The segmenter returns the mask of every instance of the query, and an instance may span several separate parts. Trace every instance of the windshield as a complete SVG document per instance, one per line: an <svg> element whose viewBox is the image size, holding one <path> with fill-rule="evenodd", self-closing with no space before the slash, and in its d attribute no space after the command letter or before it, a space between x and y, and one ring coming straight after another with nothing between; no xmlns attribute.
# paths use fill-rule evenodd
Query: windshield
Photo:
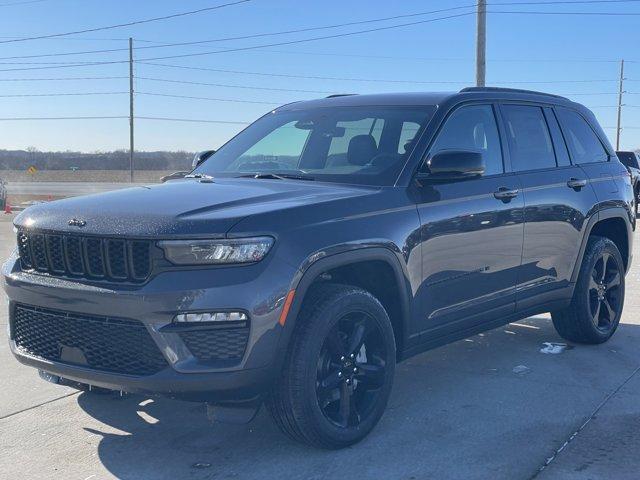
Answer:
<svg viewBox="0 0 640 480"><path fill-rule="evenodd" d="M325 181L374 185L392 185L403 167L414 144L435 110L435 106L407 107L394 106L390 107L361 106L322 108L295 111L273 112L261 118L227 143L192 173L200 174L237 177L259 175L265 178L278 178L273 173L283 178L296 178Z"/></svg>

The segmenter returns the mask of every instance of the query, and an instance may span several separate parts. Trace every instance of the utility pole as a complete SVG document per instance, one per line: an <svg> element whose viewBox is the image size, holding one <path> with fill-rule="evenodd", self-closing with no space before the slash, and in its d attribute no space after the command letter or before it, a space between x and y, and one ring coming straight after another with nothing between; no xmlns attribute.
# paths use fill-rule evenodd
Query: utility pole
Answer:
<svg viewBox="0 0 640 480"><path fill-rule="evenodd" d="M129 61L130 107L130 113L129 117L130 127L130 150L129 154L130 164L130 182L133 183L134 177L134 94L133 59L133 40L130 36L129 41Z"/></svg>
<svg viewBox="0 0 640 480"><path fill-rule="evenodd" d="M619 90L618 97L617 120L616 143L616 150L619 150L620 148L621 124L622 104L624 89L623 91L624 75L624 58L621 61L620 69Z"/></svg>
<svg viewBox="0 0 640 480"><path fill-rule="evenodd" d="M477 36L476 69L476 86L481 87L485 87L486 75L486 0L478 0L477 5Z"/></svg>

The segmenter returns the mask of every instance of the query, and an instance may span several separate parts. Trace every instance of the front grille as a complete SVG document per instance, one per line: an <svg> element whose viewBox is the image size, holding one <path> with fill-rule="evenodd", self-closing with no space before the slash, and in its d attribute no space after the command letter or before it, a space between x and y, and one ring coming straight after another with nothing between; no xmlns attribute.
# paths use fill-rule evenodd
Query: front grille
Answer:
<svg viewBox="0 0 640 480"><path fill-rule="evenodd" d="M56 276L65 276L121 282L143 282L149 277L152 267L152 242L145 240L131 240L60 234L47 234L20 231L18 235L18 245L23 269L47 273Z"/></svg>
<svg viewBox="0 0 640 480"><path fill-rule="evenodd" d="M223 329L222 328L201 330L193 330L180 333L181 338L191 353L200 361L210 362L221 361L234 361L239 362L242 358L244 354L249 336L249 326L244 327Z"/></svg>
<svg viewBox="0 0 640 480"><path fill-rule="evenodd" d="M144 325L134 320L73 314L21 305L16 305L12 312L11 325L11 334L18 350L26 354L50 361L80 366L106 372L142 376L156 373L166 367L167 363Z"/></svg>

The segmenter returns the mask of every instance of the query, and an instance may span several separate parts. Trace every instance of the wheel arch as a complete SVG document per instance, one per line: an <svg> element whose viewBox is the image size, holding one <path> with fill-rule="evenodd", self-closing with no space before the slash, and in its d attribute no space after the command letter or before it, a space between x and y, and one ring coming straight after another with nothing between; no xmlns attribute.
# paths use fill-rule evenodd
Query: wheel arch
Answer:
<svg viewBox="0 0 640 480"><path fill-rule="evenodd" d="M592 216L585 230L585 234L582 240L579 254L573 272L571 280L575 283L577 279L584 256L588 239L593 235L603 236L613 241L619 249L623 259L625 271L628 271L632 258L633 231L629 216L629 212L620 206L603 210Z"/></svg>
<svg viewBox="0 0 640 480"><path fill-rule="evenodd" d="M280 352L286 351L299 314L309 293L318 282L331 281L358 286L370 292L382 303L390 317L394 331L398 359L402 358L402 352L405 346L411 309L411 290L407 272L395 253L386 247L363 247L363 248L333 255L317 260L300 273L298 281L294 282L295 296L287 315L281 342ZM376 282L371 274L385 273L383 282ZM390 279L385 275L391 275Z"/></svg>

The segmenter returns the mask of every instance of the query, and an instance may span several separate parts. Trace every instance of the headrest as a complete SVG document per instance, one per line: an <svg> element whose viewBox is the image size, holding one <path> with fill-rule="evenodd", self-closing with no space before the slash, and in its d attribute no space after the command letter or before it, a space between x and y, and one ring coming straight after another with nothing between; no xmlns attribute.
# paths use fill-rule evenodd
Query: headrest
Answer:
<svg viewBox="0 0 640 480"><path fill-rule="evenodd" d="M377 153L377 145L373 136L369 135L357 135L350 140L347 153L347 160L349 164L362 166L368 164Z"/></svg>

